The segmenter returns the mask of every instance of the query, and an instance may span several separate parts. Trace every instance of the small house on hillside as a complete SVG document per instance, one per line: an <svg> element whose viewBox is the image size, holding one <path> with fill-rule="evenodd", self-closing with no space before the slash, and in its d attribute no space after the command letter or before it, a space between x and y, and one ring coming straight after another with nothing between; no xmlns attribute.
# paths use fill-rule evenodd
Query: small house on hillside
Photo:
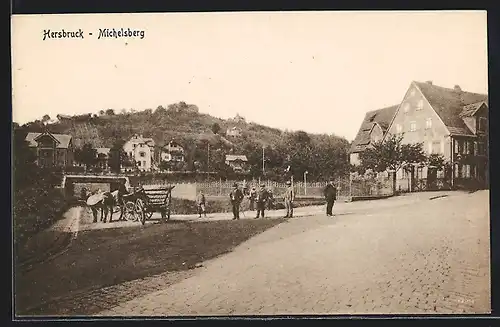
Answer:
<svg viewBox="0 0 500 327"><path fill-rule="evenodd" d="M246 171L248 167L247 166L248 160L246 156L247 155L226 155L225 161L226 165L230 166L235 172L242 172Z"/></svg>
<svg viewBox="0 0 500 327"><path fill-rule="evenodd" d="M153 151L155 144L154 140L151 138L146 138L141 135L136 134L124 144L123 149L127 155L136 165L139 170L144 171L150 171L152 167Z"/></svg>
<svg viewBox="0 0 500 327"><path fill-rule="evenodd" d="M160 161L173 162L184 162L185 160L184 148L177 141L173 140L170 141L170 142L160 148Z"/></svg>
<svg viewBox="0 0 500 327"><path fill-rule="evenodd" d="M241 135L241 129L235 126L234 127L228 128L226 131L226 135L229 136L237 137Z"/></svg>

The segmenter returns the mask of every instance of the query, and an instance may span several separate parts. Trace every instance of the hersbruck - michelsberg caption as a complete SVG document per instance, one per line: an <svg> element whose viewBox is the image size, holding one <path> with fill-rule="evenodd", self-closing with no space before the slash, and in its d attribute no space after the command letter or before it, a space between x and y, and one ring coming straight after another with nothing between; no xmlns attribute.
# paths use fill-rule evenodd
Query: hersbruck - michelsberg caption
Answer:
<svg viewBox="0 0 500 327"><path fill-rule="evenodd" d="M112 28L114 29L103 28L105 29L99 29L99 32L98 39L105 38L125 38L138 37L141 39L143 39L145 35L145 31L143 30L132 30L129 28L126 29L122 28L118 29Z"/></svg>
<svg viewBox="0 0 500 327"><path fill-rule="evenodd" d="M48 38L53 38L57 39L66 38L79 38L83 39L84 37L83 31L82 29L78 29L78 31L67 31L63 29L62 30L58 30L54 31L49 29L43 31L43 40L45 40Z"/></svg>

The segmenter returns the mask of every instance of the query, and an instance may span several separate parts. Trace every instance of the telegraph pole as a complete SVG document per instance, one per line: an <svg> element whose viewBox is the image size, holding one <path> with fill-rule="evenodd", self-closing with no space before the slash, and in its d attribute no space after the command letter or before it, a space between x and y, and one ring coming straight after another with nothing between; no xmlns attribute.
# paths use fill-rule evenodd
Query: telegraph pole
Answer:
<svg viewBox="0 0 500 327"><path fill-rule="evenodd" d="M207 171L210 171L209 167L210 153L210 143L208 143L207 146Z"/></svg>
<svg viewBox="0 0 500 327"><path fill-rule="evenodd" d="M264 155L265 148L263 144L262 149L262 165L263 177L265 174L265 153Z"/></svg>

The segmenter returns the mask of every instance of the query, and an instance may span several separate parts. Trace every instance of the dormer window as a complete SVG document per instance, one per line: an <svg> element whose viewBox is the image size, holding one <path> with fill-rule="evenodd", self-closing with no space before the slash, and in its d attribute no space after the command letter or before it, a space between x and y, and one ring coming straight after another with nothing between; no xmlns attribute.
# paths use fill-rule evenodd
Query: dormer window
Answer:
<svg viewBox="0 0 500 327"><path fill-rule="evenodd" d="M423 101L422 99L418 101L416 110L422 110L423 108Z"/></svg>

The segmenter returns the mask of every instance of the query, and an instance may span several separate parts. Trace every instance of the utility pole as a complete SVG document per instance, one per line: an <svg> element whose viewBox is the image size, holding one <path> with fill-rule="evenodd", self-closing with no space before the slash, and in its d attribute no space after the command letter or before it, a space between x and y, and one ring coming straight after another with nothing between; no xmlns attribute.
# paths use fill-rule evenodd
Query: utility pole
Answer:
<svg viewBox="0 0 500 327"><path fill-rule="evenodd" d="M306 170L303 174L304 191L304 195L307 195L307 185L306 187L307 180L306 175L307 177L307 172Z"/></svg>
<svg viewBox="0 0 500 327"><path fill-rule="evenodd" d="M207 146L207 171L210 171L209 167L210 157L210 143L208 143Z"/></svg>
<svg viewBox="0 0 500 327"><path fill-rule="evenodd" d="M265 148L263 144L262 149L262 167L263 177L265 174L265 152L264 154Z"/></svg>

